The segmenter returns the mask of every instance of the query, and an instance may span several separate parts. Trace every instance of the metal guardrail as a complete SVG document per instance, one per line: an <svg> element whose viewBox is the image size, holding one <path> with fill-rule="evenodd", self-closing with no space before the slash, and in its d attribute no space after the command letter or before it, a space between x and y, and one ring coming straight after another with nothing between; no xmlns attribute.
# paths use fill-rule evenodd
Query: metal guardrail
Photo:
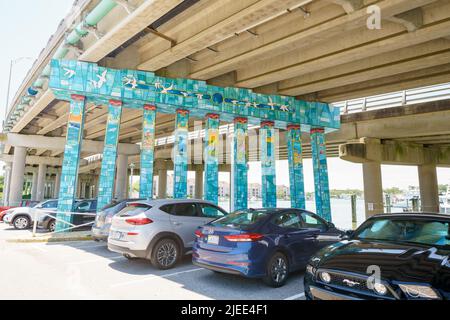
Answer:
<svg viewBox="0 0 450 320"><path fill-rule="evenodd" d="M450 83L446 83L444 84L436 85L412 89L396 92L362 98L345 101L334 103L332 105L341 108L341 114L348 114L374 110L395 107L403 106L427 102L450 99Z"/></svg>
<svg viewBox="0 0 450 320"><path fill-rule="evenodd" d="M63 214L67 216L81 215L84 216L91 216L96 217L96 213L86 213L72 212L68 212L48 211L40 209L33 209L33 225L32 236L33 238L38 237L44 237L53 234L66 232L75 229L89 226L95 224L95 218L93 221L79 225L74 224L58 218L58 214ZM42 233L37 234L38 219L47 216L53 219L58 222L64 223L65 225L69 225L70 227L62 229L57 231Z"/></svg>

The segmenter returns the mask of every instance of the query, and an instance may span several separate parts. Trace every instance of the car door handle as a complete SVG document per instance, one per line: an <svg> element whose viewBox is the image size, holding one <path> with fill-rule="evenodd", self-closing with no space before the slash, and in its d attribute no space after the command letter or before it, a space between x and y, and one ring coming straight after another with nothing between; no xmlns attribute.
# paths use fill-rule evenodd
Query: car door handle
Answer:
<svg viewBox="0 0 450 320"><path fill-rule="evenodd" d="M173 225L178 226L182 225L182 223L178 222L172 222Z"/></svg>

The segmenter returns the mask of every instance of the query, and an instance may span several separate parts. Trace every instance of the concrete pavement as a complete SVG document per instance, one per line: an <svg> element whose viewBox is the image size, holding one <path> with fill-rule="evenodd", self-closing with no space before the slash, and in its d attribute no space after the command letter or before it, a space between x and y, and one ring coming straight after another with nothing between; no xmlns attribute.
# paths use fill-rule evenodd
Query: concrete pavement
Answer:
<svg viewBox="0 0 450 320"><path fill-rule="evenodd" d="M301 273L293 274L285 288L271 289L258 280L250 280L230 275L219 274L193 266L188 255L176 269L164 271L154 269L148 261L140 260L130 261L115 253L108 251L105 244L91 241L56 243L7 243L4 239L9 237L9 233L18 233L5 225L0 223L0 281L1 285L0 300L9 299L173 299L181 300L190 299L196 300L211 299L229 300L233 299L240 300L262 299L267 300L303 299L303 277ZM24 233L30 231L18 231Z"/></svg>

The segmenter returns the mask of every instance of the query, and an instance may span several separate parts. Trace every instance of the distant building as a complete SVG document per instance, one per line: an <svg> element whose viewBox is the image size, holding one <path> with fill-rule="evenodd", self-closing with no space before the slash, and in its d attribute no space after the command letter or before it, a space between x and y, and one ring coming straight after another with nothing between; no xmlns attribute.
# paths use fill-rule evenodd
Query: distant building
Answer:
<svg viewBox="0 0 450 320"><path fill-rule="evenodd" d="M281 199L286 199L290 198L290 188L288 186L282 185L278 185L277 188L277 197Z"/></svg>
<svg viewBox="0 0 450 320"><path fill-rule="evenodd" d="M228 182L220 181L219 182L219 197L224 198L226 198L230 196L230 186Z"/></svg>
<svg viewBox="0 0 450 320"><path fill-rule="evenodd" d="M188 179L187 188L187 196L190 198L195 198L195 179Z"/></svg>
<svg viewBox="0 0 450 320"><path fill-rule="evenodd" d="M257 183L250 183L248 186L248 197L251 198L255 198L260 199L262 196L262 188L261 184Z"/></svg>

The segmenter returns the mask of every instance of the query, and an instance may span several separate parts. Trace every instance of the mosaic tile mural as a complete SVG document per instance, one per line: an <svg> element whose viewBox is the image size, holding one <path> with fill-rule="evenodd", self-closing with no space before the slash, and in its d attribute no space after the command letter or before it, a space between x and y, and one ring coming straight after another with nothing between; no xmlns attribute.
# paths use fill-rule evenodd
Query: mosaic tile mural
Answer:
<svg viewBox="0 0 450 320"><path fill-rule="evenodd" d="M186 110L177 109L176 114L176 127L174 147L173 149L174 155L174 190L173 194L175 199L183 199L187 197L187 190L188 168L188 132L189 112Z"/></svg>
<svg viewBox="0 0 450 320"><path fill-rule="evenodd" d="M246 141L248 126L247 118L236 118L234 121L233 152L233 161L232 165L234 174L232 184L233 182L233 206L234 210L248 209L248 172L246 148Z"/></svg>
<svg viewBox="0 0 450 320"><path fill-rule="evenodd" d="M191 116L203 118L209 113L220 113L222 121L232 122L237 117L244 117L248 119L248 123L258 125L262 121L269 120L275 122L275 127L285 129L288 124L302 124L302 130L309 131L310 127L323 127L329 130L340 129L340 109L324 103L302 101L289 96L267 95L256 93L249 89L222 87L207 85L205 81L200 81L189 79L173 79L157 76L153 73L149 72L130 70L119 70L101 67L94 63L66 60L51 60L51 75L49 85L59 99L68 100L70 93L77 93L85 95L92 99L106 102L110 99L122 100L124 107L135 108L141 108L145 104L157 105L159 113L175 113L176 109L181 108L190 111Z"/></svg>
<svg viewBox="0 0 450 320"><path fill-rule="evenodd" d="M78 177L78 172L83 131L85 114L85 108L86 100L84 96L76 95L71 95L70 100L69 115L65 149L61 177L59 197L57 218L56 231L60 231L70 227L70 225L63 222L64 221L71 223L74 217L70 214L73 210L76 192Z"/></svg>
<svg viewBox="0 0 450 320"><path fill-rule="evenodd" d="M290 181L290 189L291 205L293 208L304 209L306 208L306 204L304 186L303 164L302 147L302 142L301 137L302 133L299 125L291 125L287 127L286 137L288 152L289 175Z"/></svg>
<svg viewBox="0 0 450 320"><path fill-rule="evenodd" d="M262 206L266 208L275 208L277 204L276 172L275 161L276 161L275 154L275 144L274 140L275 136L274 125L273 121L261 122L261 128L259 132L260 142L260 154L262 177Z"/></svg>
<svg viewBox="0 0 450 320"><path fill-rule="evenodd" d="M311 138L312 156L314 175L315 189L316 211L317 214L328 221L331 221L331 216L330 195L328 175L326 151L324 128L313 128L311 131Z"/></svg>
<svg viewBox="0 0 450 320"><path fill-rule="evenodd" d="M97 211L100 211L105 206L111 202L113 198L113 192L115 177L118 141L122 111L122 104L120 101L110 100L108 107L108 115L106 127L106 131L103 154L100 177L99 176L98 194Z"/></svg>
<svg viewBox="0 0 450 320"><path fill-rule="evenodd" d="M205 168L204 175L204 199L212 202L218 204L218 191L219 170L218 166L219 162L218 157L219 129L219 123L220 123L218 114L207 114L206 119L204 155Z"/></svg>
<svg viewBox="0 0 450 320"><path fill-rule="evenodd" d="M325 103L301 101L289 96L267 95L256 93L249 89L237 88L226 88L208 85L205 81L200 81L189 79L172 79L158 76L150 72L104 68L92 63L64 60L52 60L49 85L58 99L71 100L71 94L85 95L88 100L98 104L106 104L110 99L122 101L123 107L140 109L144 105L156 106L161 113L176 114L176 134L174 170L175 174L174 193L175 198L185 198L187 193L187 157L188 135L187 123L190 116L202 118L211 113L221 115L216 121L235 122L233 171L235 175L233 182L233 196L235 209L247 208L247 171L246 138L248 125L260 125L267 121L273 122L273 128L285 129L292 124L299 126L294 130L289 130L289 147L291 190L293 194L292 206L304 208L304 193L301 157L301 131L311 133L316 183L316 193L318 213L330 220L329 192L324 139L324 133L340 129L340 109ZM149 112L144 118L144 127L149 123L148 130L144 129L142 154L143 158L142 194L151 195L153 171L150 167L153 160L152 139L152 116ZM273 173L271 131L266 130L263 146L266 146L263 171L264 181L264 205L272 205L276 200L275 174ZM205 168L205 197L215 201L214 191L217 183L213 141L210 137L204 144L211 166ZM76 180L72 182L75 168L72 163L67 163L67 181L61 206L62 211L70 211ZM78 158L70 149L73 142L73 130L69 130L68 138L67 159L75 159L78 167ZM209 136L213 138L215 134L212 121Z"/></svg>
<svg viewBox="0 0 450 320"><path fill-rule="evenodd" d="M153 185L154 167L153 169L154 161L155 134L156 106L150 105L145 105L143 112L143 118L142 137L140 167L140 198L145 198L149 199L153 198Z"/></svg>

